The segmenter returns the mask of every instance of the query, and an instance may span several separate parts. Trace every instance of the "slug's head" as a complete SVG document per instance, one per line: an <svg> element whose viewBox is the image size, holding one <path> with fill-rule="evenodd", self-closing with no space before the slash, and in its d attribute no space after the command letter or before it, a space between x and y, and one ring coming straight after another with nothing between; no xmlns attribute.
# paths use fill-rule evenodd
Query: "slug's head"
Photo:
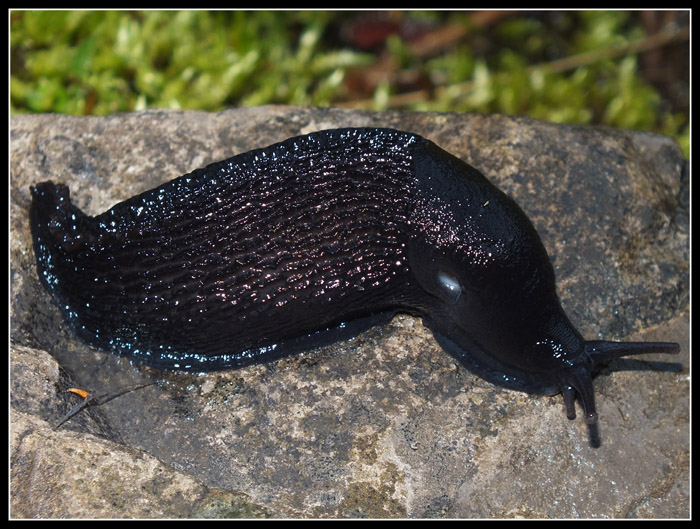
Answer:
<svg viewBox="0 0 700 529"><path fill-rule="evenodd" d="M496 383L517 389L544 394L562 393L568 419L575 419L575 399L578 398L586 420L590 425L598 422L592 380L597 369L617 358L643 354L677 354L680 349L679 344L663 342L621 342L584 340L569 321L552 291L529 292L509 283L504 277L504 289L471 289L450 273L436 272L437 297L431 299L435 304L424 319L445 349L478 374ZM481 297L484 292L491 292L485 298Z"/></svg>
<svg viewBox="0 0 700 529"><path fill-rule="evenodd" d="M557 296L553 267L535 228L517 204L491 184L485 177L463 162L432 146L416 158L417 188L415 205L411 219L411 237L408 244L409 262L413 277L424 294L415 304L441 345L465 364L489 380L512 387L540 393L563 393L568 417L575 418L574 399L578 396L589 424L597 421L592 376L597 367L615 358L643 353L677 353L680 345L673 343L623 343L585 340L569 321Z"/></svg>

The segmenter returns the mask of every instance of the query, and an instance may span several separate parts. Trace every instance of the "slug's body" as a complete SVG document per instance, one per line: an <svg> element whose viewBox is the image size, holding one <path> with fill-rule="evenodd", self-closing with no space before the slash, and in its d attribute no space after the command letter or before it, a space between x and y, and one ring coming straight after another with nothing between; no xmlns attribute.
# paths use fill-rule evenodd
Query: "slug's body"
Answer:
<svg viewBox="0 0 700 529"><path fill-rule="evenodd" d="M340 129L313 133L215 163L132 198L95 217L88 217L71 204L67 187L46 182L32 188L31 222L39 276L76 332L91 344L129 356L155 367L201 371L241 366L353 335L402 311L420 316L447 350L491 377L513 380L525 389L564 393L569 417L573 416L573 396L578 393L590 423L596 418L590 372L596 364L614 357L645 352L677 352L678 344L586 342L567 320L557 297L552 266L535 229L518 206L476 170L420 136L388 129Z"/></svg>

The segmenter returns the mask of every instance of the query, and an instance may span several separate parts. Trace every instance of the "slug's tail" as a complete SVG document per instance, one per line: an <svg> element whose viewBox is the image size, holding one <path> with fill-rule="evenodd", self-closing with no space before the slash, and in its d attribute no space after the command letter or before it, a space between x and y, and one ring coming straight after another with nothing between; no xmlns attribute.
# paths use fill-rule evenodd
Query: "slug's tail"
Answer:
<svg viewBox="0 0 700 529"><path fill-rule="evenodd" d="M32 201L30 209L30 220L39 277L47 286L52 293L63 288L61 279L65 276L70 276L72 269L72 256L91 240L90 218L71 203L68 187L62 184L55 184L49 181L31 187Z"/></svg>
<svg viewBox="0 0 700 529"><path fill-rule="evenodd" d="M678 354L681 346L677 343L665 342L622 342L600 341L586 341L584 347L585 356L589 360L590 366L580 365L566 371L563 377L563 384L562 393L565 402L567 417L573 420L576 416L574 402L577 393L585 414L586 420L590 425L597 422L597 414L595 406L594 392L590 373L591 369L617 358L642 354Z"/></svg>

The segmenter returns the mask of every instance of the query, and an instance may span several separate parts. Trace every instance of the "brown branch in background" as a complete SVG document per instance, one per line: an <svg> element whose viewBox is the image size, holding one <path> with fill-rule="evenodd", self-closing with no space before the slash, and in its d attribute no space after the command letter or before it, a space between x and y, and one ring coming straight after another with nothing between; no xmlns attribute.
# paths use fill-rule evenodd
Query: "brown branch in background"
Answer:
<svg viewBox="0 0 700 529"><path fill-rule="evenodd" d="M435 56L464 40L474 28L482 29L512 15L513 11L476 11L470 14L469 25L459 24L449 24L433 27L411 25L403 26L401 14L396 12L372 12L359 17L345 32L347 41L359 49L384 49L376 62L368 66L352 68L346 72L345 85L349 93L353 94L352 101L347 101L340 106L353 107L353 100L362 103L365 97L369 100L379 85L385 83L391 85L399 94L405 89L410 91L430 94L434 84L429 78L427 73L417 69L407 70L400 70L395 58L384 50L388 37L399 36L414 57L424 59Z"/></svg>
<svg viewBox="0 0 700 529"><path fill-rule="evenodd" d="M531 72L541 69L560 73L606 60L610 60L629 55L638 54L657 49L670 45L688 41L690 33L688 26L674 31L663 31L642 39L616 47L590 51L546 63L542 63L529 67L526 71ZM440 97L448 91L456 91L463 93L470 91L474 85L473 80L458 84L430 89L426 88L393 96L388 99L387 106L391 108L397 108L435 96ZM374 102L371 98L340 103L338 106L349 108L371 108ZM464 34L456 30L448 32L451 38L463 38ZM425 46L425 49L433 49L432 46Z"/></svg>
<svg viewBox="0 0 700 529"><path fill-rule="evenodd" d="M546 67L554 72L559 73L598 62L618 58L623 56L639 54L653 49L657 49L668 45L689 40L689 28L686 27L674 32L661 32L640 40L636 41L617 47L591 51L572 56L541 65L534 66L532 69Z"/></svg>
<svg viewBox="0 0 700 529"><path fill-rule="evenodd" d="M471 26L452 24L448 24L427 32L414 39L410 44L411 52L416 56L422 58L428 57L436 55L442 51L450 48L455 44L464 39L469 33L472 28L484 28L490 26L515 13L514 11L478 11L472 13L469 20Z"/></svg>

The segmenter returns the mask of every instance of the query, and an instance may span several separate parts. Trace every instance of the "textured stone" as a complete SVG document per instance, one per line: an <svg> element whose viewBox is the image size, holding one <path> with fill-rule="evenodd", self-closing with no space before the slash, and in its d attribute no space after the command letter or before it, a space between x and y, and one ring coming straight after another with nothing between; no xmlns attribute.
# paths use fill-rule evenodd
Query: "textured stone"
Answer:
<svg viewBox="0 0 700 529"><path fill-rule="evenodd" d="M361 112L311 108L265 107L215 113L156 111L92 118L45 115L14 116L11 120L11 516L16 517L492 517L627 517L682 518L689 516L689 327L688 171L677 144L665 137L628 131L553 124L530 119L499 116ZM505 390L473 376L442 350L418 319L402 315L351 340L264 365L197 376L151 370L86 346L72 335L37 279L28 223L29 184L50 179L69 184L74 202L89 214L98 214L124 199L208 163L313 130L350 126L387 126L417 132L471 163L517 200L536 225L554 263L560 296L573 323L590 339L668 340L682 342L681 356L617 360L595 380L601 424L591 431L582 420L566 421L561 397L541 397ZM99 393L155 381L156 385L129 392L100 406L89 407L55 431L50 428L80 399L63 391L73 384Z"/></svg>
<svg viewBox="0 0 700 529"><path fill-rule="evenodd" d="M166 518L189 517L268 517L272 513L261 507L250 503L246 494L210 489L194 478L174 470L146 453L89 434L64 431L55 431L37 417L14 410L11 432L11 515L16 518Z"/></svg>

